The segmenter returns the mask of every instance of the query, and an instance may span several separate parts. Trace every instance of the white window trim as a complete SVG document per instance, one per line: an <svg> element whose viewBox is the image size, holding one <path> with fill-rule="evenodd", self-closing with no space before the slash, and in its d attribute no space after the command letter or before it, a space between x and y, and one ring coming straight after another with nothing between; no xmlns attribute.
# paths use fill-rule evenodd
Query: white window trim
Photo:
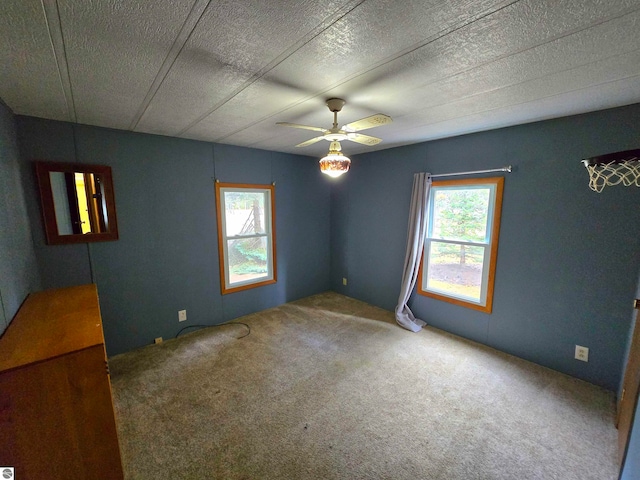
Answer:
<svg viewBox="0 0 640 480"><path fill-rule="evenodd" d="M272 185L237 184L216 182L216 195L218 230L218 241L220 268L221 292L226 294L274 283L277 281L275 226L275 189ZM262 193L265 198L264 208L265 214L265 232L240 235L226 235L226 219L225 196L226 192L239 192ZM228 257L228 241L235 239L249 239L252 238L267 238L267 275L257 278L231 284Z"/></svg>

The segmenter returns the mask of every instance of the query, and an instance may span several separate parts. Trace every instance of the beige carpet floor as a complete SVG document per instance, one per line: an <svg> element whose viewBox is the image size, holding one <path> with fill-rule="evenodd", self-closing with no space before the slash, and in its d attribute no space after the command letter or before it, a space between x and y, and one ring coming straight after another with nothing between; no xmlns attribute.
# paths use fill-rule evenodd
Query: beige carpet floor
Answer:
<svg viewBox="0 0 640 480"><path fill-rule="evenodd" d="M392 313L334 293L328 292L237 319L250 325L251 335L237 339L246 333L245 327L234 325L205 329L109 359L123 462L127 479L511 479L612 480L617 478L613 394L598 387L430 327L415 335L396 326Z"/></svg>

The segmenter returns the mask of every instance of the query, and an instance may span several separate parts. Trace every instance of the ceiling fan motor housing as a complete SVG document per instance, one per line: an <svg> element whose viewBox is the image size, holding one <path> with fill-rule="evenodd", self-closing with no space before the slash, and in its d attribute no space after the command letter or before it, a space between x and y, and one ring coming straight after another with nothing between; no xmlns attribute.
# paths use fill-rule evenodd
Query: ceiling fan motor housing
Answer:
<svg viewBox="0 0 640 480"><path fill-rule="evenodd" d="M338 98L332 98L327 100L326 104L331 112L340 112L342 108L346 103L347 102L342 99Z"/></svg>

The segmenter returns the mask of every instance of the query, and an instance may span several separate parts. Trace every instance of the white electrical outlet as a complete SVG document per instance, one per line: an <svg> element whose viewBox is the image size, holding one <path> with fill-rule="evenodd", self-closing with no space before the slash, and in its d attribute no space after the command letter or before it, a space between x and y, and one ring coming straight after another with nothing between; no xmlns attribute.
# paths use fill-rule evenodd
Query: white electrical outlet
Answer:
<svg viewBox="0 0 640 480"><path fill-rule="evenodd" d="M343 277L342 281L343 285L345 285L346 287L347 283L347 278L345 277Z"/></svg>
<svg viewBox="0 0 640 480"><path fill-rule="evenodd" d="M588 362L589 350L589 348L583 346L577 345L575 347L575 359L580 360L586 362Z"/></svg>
<svg viewBox="0 0 640 480"><path fill-rule="evenodd" d="M162 343L163 339L162 337L159 337L155 338L154 342L155 344L159 344Z"/></svg>
<svg viewBox="0 0 640 480"><path fill-rule="evenodd" d="M178 316L179 322L186 321L187 319L187 315L186 310L182 310L178 311Z"/></svg>

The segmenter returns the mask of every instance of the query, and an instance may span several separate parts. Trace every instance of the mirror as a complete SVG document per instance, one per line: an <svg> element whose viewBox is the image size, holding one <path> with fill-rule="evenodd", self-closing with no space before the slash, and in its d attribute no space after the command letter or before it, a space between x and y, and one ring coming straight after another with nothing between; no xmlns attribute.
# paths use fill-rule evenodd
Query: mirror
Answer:
<svg viewBox="0 0 640 480"><path fill-rule="evenodd" d="M114 194L110 167L106 166L51 162L35 162L43 215L47 244L83 243L101 241L118 240L118 234Z"/></svg>

